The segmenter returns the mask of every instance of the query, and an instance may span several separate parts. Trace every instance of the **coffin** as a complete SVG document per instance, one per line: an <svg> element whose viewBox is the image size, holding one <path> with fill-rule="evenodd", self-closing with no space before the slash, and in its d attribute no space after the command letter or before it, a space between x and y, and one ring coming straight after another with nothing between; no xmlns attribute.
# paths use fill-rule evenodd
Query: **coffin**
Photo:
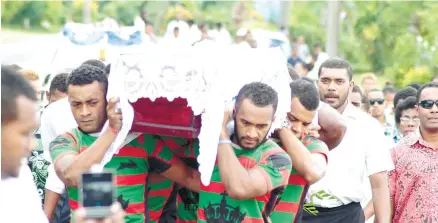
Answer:
<svg viewBox="0 0 438 223"><path fill-rule="evenodd" d="M123 125L120 132L102 160L103 165L110 160L113 154L117 154L123 143L130 135L144 133L187 138L198 138L200 149L197 159L202 183L206 185L210 184L210 179L217 155L217 150L224 112L226 108L230 109L233 105L233 100L243 85L251 82L258 81L271 85L278 93L279 98L275 121L272 124L270 132L280 127L290 108L291 95L289 85L290 81L284 57L280 49L249 49L245 50L239 47L225 47L219 46L213 49L193 48L182 49L164 48L157 46L148 46L148 50L142 50L138 52L121 53L117 60L112 62L108 88L107 98L120 97L120 105L123 115Z"/></svg>
<svg viewBox="0 0 438 223"><path fill-rule="evenodd" d="M149 98L142 98L131 104L134 109L134 119L132 127L132 131L158 135L172 136L186 138L197 138L201 128L201 115L194 115L192 108L188 106L187 100L183 98L177 98L170 102L165 98L161 97L152 102Z"/></svg>

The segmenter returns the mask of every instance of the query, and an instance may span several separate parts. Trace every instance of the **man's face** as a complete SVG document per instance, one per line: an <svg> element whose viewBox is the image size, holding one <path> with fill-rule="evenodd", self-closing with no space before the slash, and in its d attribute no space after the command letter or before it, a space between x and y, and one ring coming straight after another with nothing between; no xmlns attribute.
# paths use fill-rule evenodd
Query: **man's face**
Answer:
<svg viewBox="0 0 438 223"><path fill-rule="evenodd" d="M396 93L392 93L388 92L389 93L384 94L385 101L387 105L388 106L393 105L395 94Z"/></svg>
<svg viewBox="0 0 438 223"><path fill-rule="evenodd" d="M319 80L318 81L318 86L321 100L328 104L332 107L336 109L340 108L340 107L346 103L349 93L354 85L354 82L349 80L348 74L346 69L342 69L322 68Z"/></svg>
<svg viewBox="0 0 438 223"><path fill-rule="evenodd" d="M401 114L399 126L399 128L403 135L404 136L408 135L410 133L415 131L418 127L420 123L420 121L417 110L413 108L412 108L401 111Z"/></svg>
<svg viewBox="0 0 438 223"><path fill-rule="evenodd" d="M321 52L322 52L322 51L321 47L315 47L314 50L314 54L317 55Z"/></svg>
<svg viewBox="0 0 438 223"><path fill-rule="evenodd" d="M372 116L376 118L380 117L384 115L384 111L386 107L384 96L382 92L380 91L373 91L368 93L368 97L370 105L370 112Z"/></svg>
<svg viewBox="0 0 438 223"><path fill-rule="evenodd" d="M362 98L360 93L358 92L353 92L349 94L349 99L350 103L354 105L356 107L360 109L362 108Z"/></svg>
<svg viewBox="0 0 438 223"><path fill-rule="evenodd" d="M362 83L363 89L364 87L365 92L368 92L376 88L376 84L374 80L369 78L365 79L364 80Z"/></svg>
<svg viewBox="0 0 438 223"><path fill-rule="evenodd" d="M13 177L17 177L20 169L22 159L27 157L32 149L37 145L33 133L37 127L39 122L37 114L37 104L33 101L23 96L19 96L16 102L17 108L16 119L6 123L2 123L1 144L2 151L1 154L1 168L2 174L8 175Z"/></svg>
<svg viewBox="0 0 438 223"><path fill-rule="evenodd" d="M174 30L173 34L174 32L174 37L177 38L178 38L179 34L179 30Z"/></svg>
<svg viewBox="0 0 438 223"><path fill-rule="evenodd" d="M429 131L438 131L438 108L436 104L435 103L438 99L438 88L432 87L430 88L423 89L423 90L420 96L419 104L417 108L418 113L420 118L420 124L423 128L428 130Z"/></svg>
<svg viewBox="0 0 438 223"><path fill-rule="evenodd" d="M237 135L238 142L240 147L244 149L254 149L264 141L271 126L273 120L274 112L273 106L271 105L264 107L258 107L252 103L250 99L244 99L241 103L235 114L235 127Z"/></svg>
<svg viewBox="0 0 438 223"><path fill-rule="evenodd" d="M67 97L67 93L64 93L60 91L55 89L53 92L47 92L47 95L46 95L49 101L49 105L50 104L66 97Z"/></svg>
<svg viewBox="0 0 438 223"><path fill-rule="evenodd" d="M309 126L312 122L315 115L315 111L310 111L308 110L302 105L297 97L293 97L291 104L290 111L288 114L288 118L291 123L291 127L293 132L296 136L297 138L302 139L302 136L308 134L308 130Z"/></svg>
<svg viewBox="0 0 438 223"><path fill-rule="evenodd" d="M79 127L83 131L87 133L95 133L101 131L104 124L107 119L106 107L107 103L105 96L104 88L101 84L95 81L91 84L81 86L75 85L68 85L68 97L72 112Z"/></svg>

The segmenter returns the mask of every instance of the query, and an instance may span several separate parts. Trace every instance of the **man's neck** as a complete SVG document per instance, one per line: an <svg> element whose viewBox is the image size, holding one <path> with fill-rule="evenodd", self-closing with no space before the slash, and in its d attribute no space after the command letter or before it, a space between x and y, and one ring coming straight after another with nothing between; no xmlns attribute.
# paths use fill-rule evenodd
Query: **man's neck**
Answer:
<svg viewBox="0 0 438 223"><path fill-rule="evenodd" d="M379 123L383 125L387 122L386 121L385 115L382 115L376 118L379 122Z"/></svg>
<svg viewBox="0 0 438 223"><path fill-rule="evenodd" d="M343 105L342 104L339 108L335 109L341 114L343 114L343 113L348 105L349 101L348 103L348 100L346 100Z"/></svg>
<svg viewBox="0 0 438 223"><path fill-rule="evenodd" d="M421 135L424 140L425 141L431 145L435 148L438 148L438 130L436 129L432 131L428 130L421 126L420 127L420 131Z"/></svg>

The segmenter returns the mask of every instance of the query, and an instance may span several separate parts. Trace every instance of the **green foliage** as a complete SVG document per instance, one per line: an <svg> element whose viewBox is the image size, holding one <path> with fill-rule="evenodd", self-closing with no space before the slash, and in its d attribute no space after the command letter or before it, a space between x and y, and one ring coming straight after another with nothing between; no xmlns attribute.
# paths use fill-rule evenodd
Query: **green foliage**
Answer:
<svg viewBox="0 0 438 223"><path fill-rule="evenodd" d="M347 16L341 21L340 38L340 54L352 63L356 73L372 72L393 80L397 87L401 87L412 82L426 83L437 72L438 56L438 40L438 12L438 3L429 1L409 1L405 2L391 1L347 1L341 3L341 11ZM324 22L320 21L326 17L326 7L323 2L293 2L289 23L292 36L305 35L310 48L316 41L325 42L325 31Z"/></svg>
<svg viewBox="0 0 438 223"><path fill-rule="evenodd" d="M290 13L289 22L289 33L294 37L302 35L306 36L306 41L311 47L316 43L324 43L326 35L325 34L325 30L321 24L321 15L323 15L324 9L327 7L325 2L316 2L314 1L310 2L298 1L294 1L291 5L292 9Z"/></svg>
<svg viewBox="0 0 438 223"><path fill-rule="evenodd" d="M106 17L105 16L114 18L123 26L129 26L133 25L135 17L139 15L140 15L140 11L142 3L143 2L137 1L112 1L105 4L101 7L102 17Z"/></svg>
<svg viewBox="0 0 438 223"><path fill-rule="evenodd" d="M2 14L1 18L3 23L5 24L22 25L25 18L29 19L30 25L33 26L40 26L42 21L48 21L52 25L60 25L64 22L65 18L64 16L65 12L63 4L61 1L27 1L29 2L21 1L2 1Z"/></svg>
<svg viewBox="0 0 438 223"><path fill-rule="evenodd" d="M13 19L14 19L15 15L22 11L25 6L26 6L26 2L22 1L1 1L1 19L3 24L8 24L12 23Z"/></svg>

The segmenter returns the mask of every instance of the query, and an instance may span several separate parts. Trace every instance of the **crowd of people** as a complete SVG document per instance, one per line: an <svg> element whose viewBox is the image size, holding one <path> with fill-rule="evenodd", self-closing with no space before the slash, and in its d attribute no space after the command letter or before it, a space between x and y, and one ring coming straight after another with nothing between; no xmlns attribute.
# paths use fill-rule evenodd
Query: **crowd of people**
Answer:
<svg viewBox="0 0 438 223"><path fill-rule="evenodd" d="M198 170L199 140L130 132L121 149L104 167L114 169L116 196L111 215L104 219L87 219L87 210L82 207L78 187L81 174L100 162L120 131L123 121L121 109L116 109L118 98L106 99L110 66L96 59L87 60L70 73L61 73L52 78L48 92L43 92L39 74L16 65L2 66L1 94L2 148L1 161L0 222L132 222L191 223L196 222L217 223L259 222L286 223L293 222L312 223L323 222L346 223L371 221L401 223L438 221L437 200L438 180L437 162L438 134L438 77L423 85L414 83L397 91L389 82L383 89L378 88L376 76L369 74L364 76L359 86L353 80L353 68L347 60L336 57L322 59L318 56L314 62L319 64L316 81L296 71L293 66L308 61L309 49L303 48L304 40L299 38L298 45L293 46L292 57L287 60L290 80L291 103L287 118L271 137L266 137L273 122L278 102L278 93L267 84L256 82L244 85L237 95L234 109L224 111L224 118L217 148L217 159L209 185L202 185ZM241 40L251 44L249 31ZM49 104L41 107L44 94ZM171 28L175 37L180 25ZM105 121L109 121L109 128L103 132ZM235 128L230 132L228 126L231 120ZM318 55L323 51L318 44Z"/></svg>

